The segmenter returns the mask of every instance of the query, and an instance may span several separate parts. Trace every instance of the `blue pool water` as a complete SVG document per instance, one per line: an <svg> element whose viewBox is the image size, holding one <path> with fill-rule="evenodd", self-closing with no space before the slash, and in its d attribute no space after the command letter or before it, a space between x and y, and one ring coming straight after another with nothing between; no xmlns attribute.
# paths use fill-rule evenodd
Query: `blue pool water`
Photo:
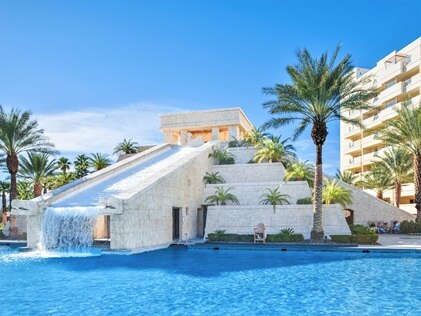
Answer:
<svg viewBox="0 0 421 316"><path fill-rule="evenodd" d="M37 258L24 253L17 253L10 248L0 247L0 297L2 301L0 315L228 315L421 315L421 254L396 254L258 251L169 249L135 255L107 255L78 258Z"/></svg>

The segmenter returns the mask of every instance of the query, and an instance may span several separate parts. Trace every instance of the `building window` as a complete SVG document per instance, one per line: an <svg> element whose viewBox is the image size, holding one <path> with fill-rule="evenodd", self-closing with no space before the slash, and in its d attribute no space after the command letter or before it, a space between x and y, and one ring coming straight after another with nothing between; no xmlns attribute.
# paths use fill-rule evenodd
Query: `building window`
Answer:
<svg viewBox="0 0 421 316"><path fill-rule="evenodd" d="M379 117L378 113L377 115L376 113L373 117L373 121L377 120Z"/></svg>
<svg viewBox="0 0 421 316"><path fill-rule="evenodd" d="M387 89L393 86L397 83L397 80L395 79L390 82L386 84L386 89Z"/></svg>
<svg viewBox="0 0 421 316"><path fill-rule="evenodd" d="M398 101L394 100L390 102L389 101L386 105L386 108L392 107L394 105L398 103L396 102Z"/></svg>

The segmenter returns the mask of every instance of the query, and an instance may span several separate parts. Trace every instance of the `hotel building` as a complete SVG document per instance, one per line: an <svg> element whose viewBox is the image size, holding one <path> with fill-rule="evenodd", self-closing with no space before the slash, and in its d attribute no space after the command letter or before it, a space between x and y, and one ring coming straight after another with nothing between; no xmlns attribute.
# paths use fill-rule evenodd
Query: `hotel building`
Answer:
<svg viewBox="0 0 421 316"><path fill-rule="evenodd" d="M378 95L370 101L375 108L368 110L345 111L344 116L351 118L359 118L364 125L364 129L342 122L340 123L341 155L341 171L350 171L360 177L370 169L372 165L386 149L385 145L378 139L376 131L387 126L387 122L394 119L398 116L397 111L406 103L416 106L420 104L421 75L420 71L421 37L400 50L392 52L377 62L376 66L372 69L354 68L354 74L357 79L370 78L369 83L375 86ZM414 187L412 183L403 185L400 202L401 208L411 213L416 214L414 198ZM384 193L384 201L391 202L393 194L391 190Z"/></svg>

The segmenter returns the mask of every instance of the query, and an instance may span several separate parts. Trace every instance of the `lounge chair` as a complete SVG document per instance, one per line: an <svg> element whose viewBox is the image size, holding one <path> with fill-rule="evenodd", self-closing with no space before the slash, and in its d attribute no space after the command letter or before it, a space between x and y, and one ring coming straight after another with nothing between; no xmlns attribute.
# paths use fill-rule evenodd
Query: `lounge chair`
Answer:
<svg viewBox="0 0 421 316"><path fill-rule="evenodd" d="M261 242L265 243L267 235L266 233L266 229L264 224L263 223L259 223L254 229L254 243Z"/></svg>

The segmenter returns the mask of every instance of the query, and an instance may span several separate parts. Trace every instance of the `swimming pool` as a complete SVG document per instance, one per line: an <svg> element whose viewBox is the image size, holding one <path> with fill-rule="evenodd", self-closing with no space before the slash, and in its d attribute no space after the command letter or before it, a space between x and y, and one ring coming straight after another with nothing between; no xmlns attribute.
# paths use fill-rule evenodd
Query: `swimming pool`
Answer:
<svg viewBox="0 0 421 316"><path fill-rule="evenodd" d="M1 276L0 295L3 301L0 315L210 315L417 315L421 315L421 254L388 254L332 252L297 252L229 250L214 251L210 250L172 248L135 255L106 255L77 258L37 258L25 253L18 253L10 248L0 246L0 270Z"/></svg>

